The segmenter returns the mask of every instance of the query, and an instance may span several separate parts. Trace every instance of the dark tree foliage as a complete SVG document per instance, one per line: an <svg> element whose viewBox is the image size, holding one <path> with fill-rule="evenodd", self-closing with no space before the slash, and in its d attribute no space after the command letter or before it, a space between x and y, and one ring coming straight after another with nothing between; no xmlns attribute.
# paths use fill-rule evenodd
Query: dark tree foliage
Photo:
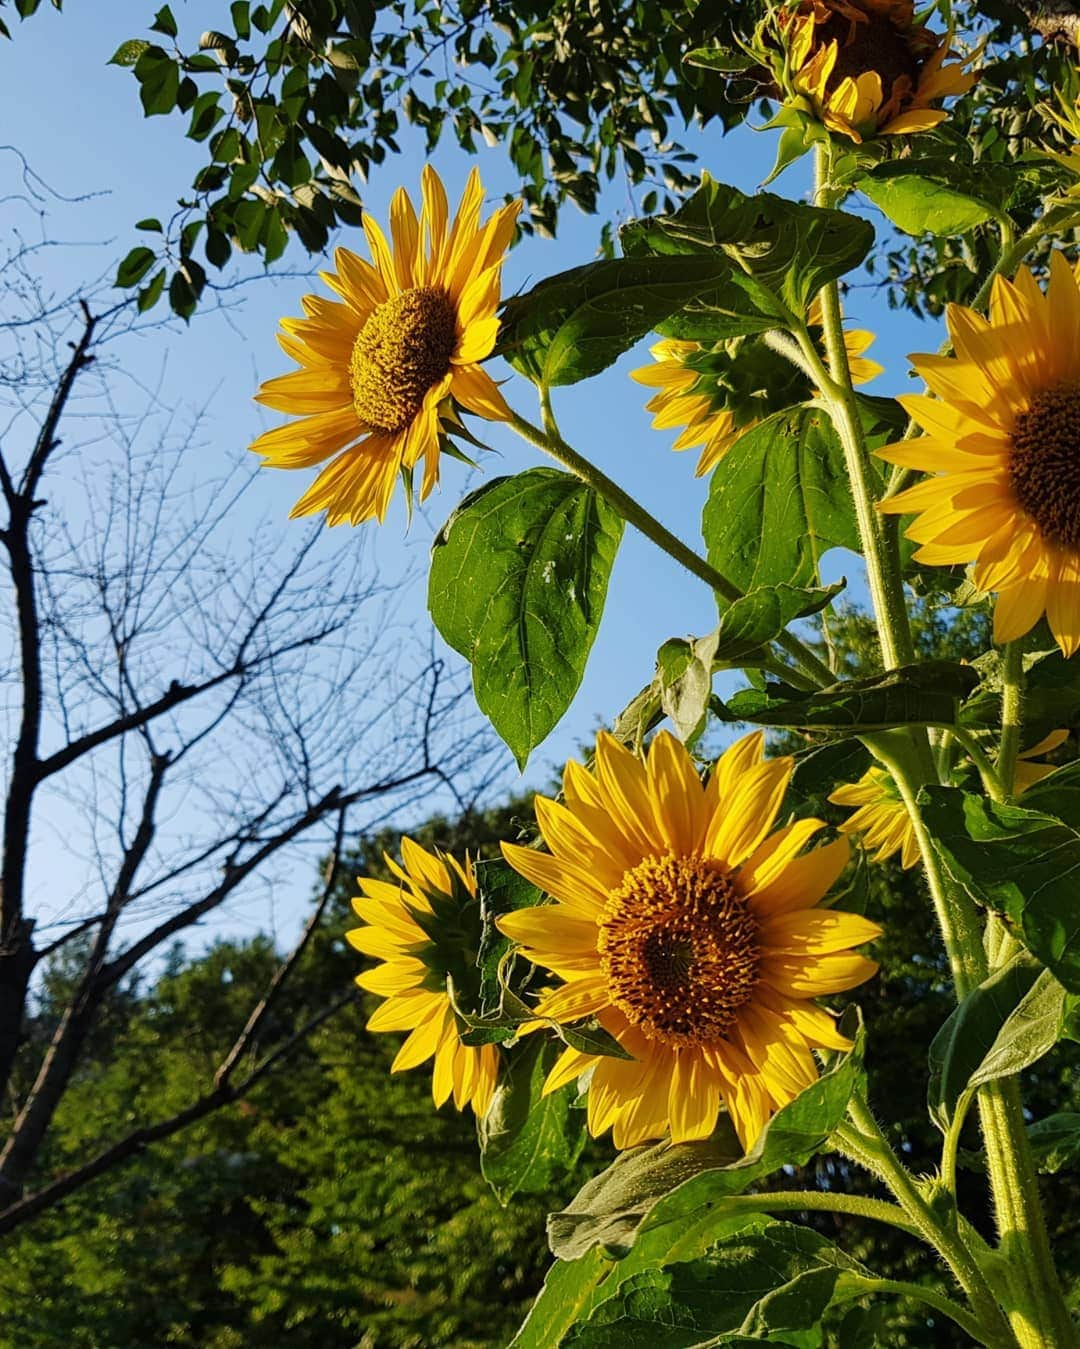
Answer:
<svg viewBox="0 0 1080 1349"><path fill-rule="evenodd" d="M166 296L175 313L191 316L211 275L227 267L236 249L272 263L294 235L309 253L320 254L335 243L337 227L359 223L363 205L357 186L399 149L399 135L407 124L422 129L429 155L449 136L470 154L480 142L505 147L527 205L521 229L552 235L566 202L595 214L604 184L623 178L632 196L631 215L667 211L698 182L698 149L684 143L688 128L715 125L719 135L741 124L763 93L742 75L729 78L684 62L695 48L728 48L751 33L766 6L763 0L723 6L694 0L559 0L552 4L523 0L306 0L304 4L220 2L200 8L201 36L164 5L110 59L133 74L144 114L182 117L185 137L205 146L205 162L191 183L177 182L177 199L137 225L145 239L129 251L118 271L117 286L136 289L144 310ZM965 41L987 40L986 71L975 91L921 147L949 164L952 181L973 176L1020 217L1037 206L1038 193L1024 176L1003 172L1020 137L1054 141L1039 106L1071 62L1067 25L1046 21L1071 7L1028 0L939 0L938 25L950 11ZM890 303L936 315L947 301L969 298L988 262L989 235L911 240L885 231L870 261L874 282L887 288ZM602 226L601 248L614 250L614 221ZM23 19L37 11L41 0L14 0Z"/></svg>

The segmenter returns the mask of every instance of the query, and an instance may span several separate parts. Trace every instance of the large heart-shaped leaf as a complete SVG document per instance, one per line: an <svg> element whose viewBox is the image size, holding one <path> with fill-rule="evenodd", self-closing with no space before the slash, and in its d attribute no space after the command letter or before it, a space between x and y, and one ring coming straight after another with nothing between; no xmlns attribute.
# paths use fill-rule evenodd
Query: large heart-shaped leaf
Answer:
<svg viewBox="0 0 1080 1349"><path fill-rule="evenodd" d="M477 703L522 765L565 713L581 681L604 606L611 569L623 531L623 520L591 489L573 475L541 467L515 476L495 479L464 500L434 541L429 582L429 609L443 639L471 662Z"/></svg>
<svg viewBox="0 0 1080 1349"><path fill-rule="evenodd" d="M866 257L875 236L871 224L847 213L791 202L767 192L748 195L715 180L705 173L699 190L674 214L632 222L621 231L620 240L627 255L700 253L729 259L729 274L711 291L704 288L695 302L682 308L678 319L662 325L662 330L673 336L682 336L685 325L700 339L711 336L717 339L785 325L789 313L803 317L819 289L848 272Z"/></svg>
<svg viewBox="0 0 1080 1349"><path fill-rule="evenodd" d="M816 401L775 413L744 433L725 454L712 475L709 498L703 510L702 529L710 563L744 591L784 584L807 586L819 584L819 560L830 548L843 547L857 552L861 546L842 447L829 416ZM878 446L897 434L899 406L889 400L863 398L859 403L869 445Z"/></svg>

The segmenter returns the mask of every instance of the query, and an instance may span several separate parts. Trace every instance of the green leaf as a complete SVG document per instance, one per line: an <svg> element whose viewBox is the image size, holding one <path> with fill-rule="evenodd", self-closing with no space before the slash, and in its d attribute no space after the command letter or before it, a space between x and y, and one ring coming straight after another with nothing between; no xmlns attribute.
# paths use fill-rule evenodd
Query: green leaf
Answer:
<svg viewBox="0 0 1080 1349"><path fill-rule="evenodd" d="M828 606L845 587L847 581L842 581L825 587L806 588L784 583L757 587L742 598L724 608L717 631L715 658L728 666L738 665L780 635L793 621L819 612Z"/></svg>
<svg viewBox="0 0 1080 1349"><path fill-rule="evenodd" d="M140 84L140 97L146 116L167 114L176 106L180 89L180 74L178 64L159 47L149 46L139 56L135 64L134 72Z"/></svg>
<svg viewBox="0 0 1080 1349"><path fill-rule="evenodd" d="M818 1330L818 1335L798 1343L820 1343L820 1322L840 1284L850 1285L849 1296L861 1296L865 1288L857 1266L835 1246L808 1228L767 1219L738 1234L722 1237L704 1257L645 1271L628 1278L565 1338L564 1344L590 1349L620 1349L635 1342L678 1349L703 1340L730 1344L729 1334L754 1344L785 1338L785 1333Z"/></svg>
<svg viewBox="0 0 1080 1349"><path fill-rule="evenodd" d="M567 710L579 685L604 606L611 569L624 524L598 495L574 476L551 469L539 468L489 482L462 502L434 541L429 586L429 609L443 639L471 662L476 700L522 766Z"/></svg>
<svg viewBox="0 0 1080 1349"><path fill-rule="evenodd" d="M146 312L155 306L163 293L166 279L166 270L163 266L145 287L140 290L138 294L137 305L139 312Z"/></svg>
<svg viewBox="0 0 1080 1349"><path fill-rule="evenodd" d="M1023 794L1024 807L1031 810L1039 810L1060 820L1075 830L1080 830L1080 759L1056 769L1053 773L1031 787Z"/></svg>
<svg viewBox="0 0 1080 1349"><path fill-rule="evenodd" d="M1077 896L1080 885L1080 829L1047 813L1012 805L1002 805L952 787L927 787L921 794L925 819L946 870L974 899L1006 915L1022 941L1057 977L1069 992L1080 993L1080 925L1077 918ZM1042 784L1043 798L1052 789Z"/></svg>
<svg viewBox="0 0 1080 1349"><path fill-rule="evenodd" d="M137 246L129 252L119 265L115 282L115 287L128 288L138 284L156 261L156 253L148 246Z"/></svg>
<svg viewBox="0 0 1080 1349"><path fill-rule="evenodd" d="M1080 1159L1080 1114L1062 1111L1031 1124L1028 1129L1028 1135L1038 1169L1045 1174L1055 1174L1059 1171L1073 1168Z"/></svg>
<svg viewBox="0 0 1080 1349"><path fill-rule="evenodd" d="M713 324L712 336L719 338L786 326L789 314L804 317L814 296L825 284L846 274L866 257L874 240L873 227L866 221L841 211L808 206L766 193L747 195L704 174L700 189L673 215L631 222L619 235L627 256L702 254L727 258L728 272L711 292L704 287L693 305L685 307L683 318L704 336L703 318ZM679 337L676 327L665 325L661 330Z"/></svg>
<svg viewBox="0 0 1080 1349"><path fill-rule="evenodd" d="M951 236L965 233L998 216L996 207L947 182L927 176L927 166L920 163L900 163L890 162L857 179L855 185L900 229L911 235ZM955 182L956 167L949 165Z"/></svg>
<svg viewBox="0 0 1080 1349"><path fill-rule="evenodd" d="M818 584L820 558L833 546L859 551L861 547L842 448L830 418L819 404L811 403L772 414L738 438L714 470L701 524L710 563L744 591L784 584L800 587ZM860 399L869 444L874 448L896 435L895 405L887 400Z"/></svg>
<svg viewBox="0 0 1080 1349"><path fill-rule="evenodd" d="M713 698L713 714L727 721L810 730L852 732L922 724L952 724L960 700L978 678L973 668L956 662L928 661L864 679L843 681L818 691L804 692L784 684L769 682L764 690L748 689L738 692L725 703Z"/></svg>
<svg viewBox="0 0 1080 1349"><path fill-rule="evenodd" d="M236 36L244 40L250 38L251 29L249 0L234 0L230 5L230 12Z"/></svg>
<svg viewBox="0 0 1080 1349"><path fill-rule="evenodd" d="M862 1031L857 1030L855 1049L836 1059L827 1071L772 1118L749 1153L744 1155L726 1116L710 1140L674 1145L665 1142L624 1151L607 1170L587 1183L565 1211L549 1217L549 1242L559 1259L576 1260L596 1246L629 1248L640 1235L666 1224L682 1222L704 1205L716 1213L724 1197L742 1193L753 1183L787 1165L802 1165L816 1153L840 1122L861 1071Z"/></svg>
<svg viewBox="0 0 1080 1349"><path fill-rule="evenodd" d="M827 588L803 589L787 585L760 587L724 609L718 627L709 635L696 639L671 639L658 650L656 685L661 710L671 719L678 736L688 742L703 728L715 671L735 667L760 666L770 658L769 644L790 622L825 608L846 584L842 582Z"/></svg>
<svg viewBox="0 0 1080 1349"><path fill-rule="evenodd" d="M572 1108L573 1090L568 1086L543 1098L542 1085L560 1051L557 1044L535 1035L505 1064L489 1110L478 1123L482 1173L504 1206L515 1193L543 1193L576 1164L585 1143L585 1123L582 1112Z"/></svg>
<svg viewBox="0 0 1080 1349"><path fill-rule="evenodd" d="M136 222L135 228L144 231L162 233L162 228L161 222L155 218L145 218Z"/></svg>
<svg viewBox="0 0 1080 1349"><path fill-rule="evenodd" d="M570 385L600 373L672 312L683 306L727 271L727 265L721 258L679 258L608 259L579 267L544 280L527 293L510 298L504 307L498 351L521 373L540 386Z"/></svg>
<svg viewBox="0 0 1080 1349"><path fill-rule="evenodd" d="M943 1132L947 1131L958 1105L982 1084L1023 1070L1047 1053L1059 1039L1067 994L1058 981L1026 952L1022 952L967 995L936 1034L929 1051L930 1070L928 1100L931 1117Z"/></svg>
<svg viewBox="0 0 1080 1349"><path fill-rule="evenodd" d="M168 290L170 306L177 315L188 321L194 312L197 304L197 298L190 282L183 272L178 269L169 281Z"/></svg>
<svg viewBox="0 0 1080 1349"><path fill-rule="evenodd" d="M169 6L165 5L157 11L153 21L150 25L150 29L171 37L176 37L178 32L176 22Z"/></svg>
<svg viewBox="0 0 1080 1349"><path fill-rule="evenodd" d="M496 920L503 915L545 902L545 894L499 858L476 863L477 884L480 901L482 929L478 959L480 969L479 1000L481 1012L499 1008L501 1000L501 986L498 975L501 962L513 945L510 939L502 934L496 925Z"/></svg>
<svg viewBox="0 0 1080 1349"><path fill-rule="evenodd" d="M123 67L134 67L141 56L152 46L148 41L140 39L131 39L120 44L107 64L113 64Z"/></svg>
<svg viewBox="0 0 1080 1349"><path fill-rule="evenodd" d="M776 413L739 437L713 473L701 524L710 564L745 591L785 583L806 587L817 582L820 557L832 547L860 548L841 445L828 416L820 406L811 405Z"/></svg>
<svg viewBox="0 0 1080 1349"><path fill-rule="evenodd" d="M723 73L733 73L753 68L757 63L755 58L739 49L715 46L694 48L682 58L686 64Z"/></svg>

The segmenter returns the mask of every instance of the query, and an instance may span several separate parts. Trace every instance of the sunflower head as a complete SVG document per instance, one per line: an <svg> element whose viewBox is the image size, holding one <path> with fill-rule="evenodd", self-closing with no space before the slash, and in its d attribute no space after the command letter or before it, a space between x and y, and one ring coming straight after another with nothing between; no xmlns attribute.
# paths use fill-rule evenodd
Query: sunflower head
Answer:
<svg viewBox="0 0 1080 1349"><path fill-rule="evenodd" d="M872 767L856 783L845 784L835 789L827 799L834 804L858 807L840 827L844 833L861 837L862 845L876 862L882 862L899 852L902 867L908 869L917 864L922 855L910 815L890 775L882 768Z"/></svg>
<svg viewBox="0 0 1080 1349"><path fill-rule="evenodd" d="M645 406L654 415L652 425L657 430L682 428L672 448L677 451L701 447L696 476L709 474L737 439L775 408L799 401L806 392L804 379L792 364L780 359L757 339L737 338L710 346L692 340L666 339L649 348L655 363L631 372L631 379L657 390Z"/></svg>
<svg viewBox="0 0 1080 1349"><path fill-rule="evenodd" d="M630 372L634 381L657 390L645 406L654 415L652 426L658 430L682 428L672 447L676 451L700 447L701 451L695 474L700 477L712 471L739 437L773 412L806 399L813 392L805 376L757 337L738 337L709 346L693 340L665 339L649 348L655 363ZM875 337L864 329L844 333L853 381L859 385L880 374L882 367L863 355ZM807 318L812 328L821 324L820 303L815 299Z"/></svg>
<svg viewBox="0 0 1080 1349"><path fill-rule="evenodd" d="M300 369L262 384L256 400L294 419L260 436L251 446L272 467L305 468L330 461L294 508L293 516L325 511L328 525L384 518L399 475L411 500L413 471L422 460L421 501L438 481L440 454L456 424L455 406L491 420L504 420L510 415L498 388L478 363L491 354L497 335L501 269L520 204L506 205L481 225L482 185L474 169L452 223L444 187L434 170L426 166L422 176L422 207L419 217L406 191L398 189L390 208L391 243L366 213L363 223L372 263L341 247L335 254L336 270L320 274L339 300L310 295L303 297L303 317L283 319L279 344Z"/></svg>
<svg viewBox="0 0 1080 1349"><path fill-rule="evenodd" d="M380 963L356 977L357 985L385 999L366 1024L374 1032L409 1031L391 1067L394 1072L418 1066L435 1056L432 1089L436 1107L452 1096L458 1110L470 1103L477 1117L483 1117L490 1103L498 1072L498 1051L491 1045L473 1047L462 1044L449 989L466 990L475 973L481 930L475 871L467 855L463 865L451 856L427 851L408 838L401 839L401 862L385 858L395 883L368 877L357 878L361 893L352 904L363 925L345 934L352 947Z"/></svg>
<svg viewBox="0 0 1080 1349"><path fill-rule="evenodd" d="M898 852L903 869L909 869L921 860L921 851L912 820L891 776L883 768L871 767L857 782L839 786L827 797L831 803L856 808L853 814L838 827L846 834L860 837L861 844L875 862L883 862ZM1061 729L1053 732L1017 756L1014 779L1014 794L1019 795L1055 771L1057 765L1034 762L1044 755L1056 749L1069 738L1069 730Z"/></svg>
<svg viewBox="0 0 1080 1349"><path fill-rule="evenodd" d="M508 863L554 898L554 903L506 915L497 922L531 960L564 981L542 996L536 1011L560 1023L594 1016L632 1057L626 1060L566 1049L544 1083L548 1093L591 1070L587 1121L594 1136L610 1129L620 1149L669 1133L675 1143L709 1136L723 1103L744 1146L749 1148L770 1116L818 1077L813 1049L850 1047L816 997L852 988L875 972L873 963L850 949L878 934L880 928L862 917L816 906L846 865L849 844L842 838L806 853L805 845L823 826L820 820L802 820L774 829L794 761L763 758L763 733L747 736L721 758L705 786L683 744L661 731L642 761L609 736L600 735L592 770L570 762L564 778L563 803L537 797L537 820L549 852L503 844Z"/></svg>
<svg viewBox="0 0 1080 1349"><path fill-rule="evenodd" d="M987 317L952 304L946 312L954 356L914 355L912 362L934 396L910 395L899 399L927 435L878 452L890 462L934 475L879 504L882 511L917 514L906 535L920 544L914 559L932 565L973 564L972 581L982 592L998 592L994 615L995 639L1002 644L1027 633L1043 615L1066 658L1080 649L1080 278L1060 252L1053 253L1045 294L1027 268L1021 268L1013 282L996 276Z"/></svg>
<svg viewBox="0 0 1080 1349"><path fill-rule="evenodd" d="M809 112L830 130L858 143L876 136L911 133L933 128L948 115L934 104L944 98L966 92L976 80L960 61L951 61L949 36L935 33L915 20L913 0L801 0L778 14L776 27L782 52L777 79L792 106Z"/></svg>

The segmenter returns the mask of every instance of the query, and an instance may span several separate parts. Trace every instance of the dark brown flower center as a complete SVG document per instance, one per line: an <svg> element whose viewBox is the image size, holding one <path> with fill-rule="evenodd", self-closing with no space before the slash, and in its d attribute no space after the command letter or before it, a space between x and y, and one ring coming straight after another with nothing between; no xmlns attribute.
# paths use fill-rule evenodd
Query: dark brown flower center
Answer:
<svg viewBox="0 0 1080 1349"><path fill-rule="evenodd" d="M1045 390L1034 397L1027 411L1018 416L1013 430L1009 467L1012 489L1020 505L1035 522L1044 538L1055 544L1072 549L1080 549L1080 383L1068 382Z"/></svg>
<svg viewBox="0 0 1080 1349"><path fill-rule="evenodd" d="M389 433L405 429L420 410L426 392L446 375L456 341L457 316L455 306L445 291L431 287L413 288L384 302L371 313L356 339L351 357L350 378L354 405L358 419L366 426Z"/></svg>
<svg viewBox="0 0 1080 1349"><path fill-rule="evenodd" d="M859 21L838 12L816 31L817 40L823 42L836 40L839 48L837 60L826 86L827 93L831 93L846 78L856 79L868 71L876 71L881 79L884 103L888 104L893 97L902 98L911 93L918 84L920 65L907 38L882 14L860 12Z"/></svg>
<svg viewBox="0 0 1080 1349"><path fill-rule="evenodd" d="M650 857L624 875L622 885L610 895L599 924L598 951L613 1001L647 1037L675 1046L703 1045L723 1037L740 1009L752 996L758 965L757 922L726 871L704 857Z"/></svg>

